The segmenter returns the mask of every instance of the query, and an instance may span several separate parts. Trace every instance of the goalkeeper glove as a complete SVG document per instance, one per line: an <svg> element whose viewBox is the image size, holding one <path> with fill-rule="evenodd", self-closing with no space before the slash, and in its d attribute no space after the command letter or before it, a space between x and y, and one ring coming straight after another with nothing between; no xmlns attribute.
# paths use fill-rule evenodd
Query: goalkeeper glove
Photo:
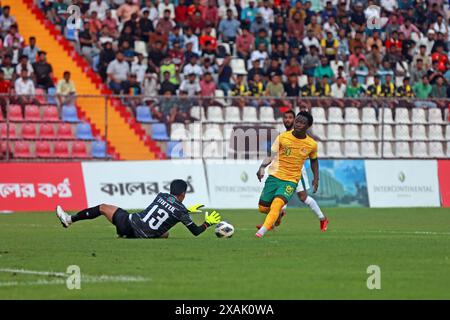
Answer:
<svg viewBox="0 0 450 320"><path fill-rule="evenodd" d="M194 205L188 208L189 213L198 213L202 212L202 211L198 209L205 207L204 206L203 204L197 204L195 205Z"/></svg>
<svg viewBox="0 0 450 320"><path fill-rule="evenodd" d="M214 211L210 213L206 212L205 215L205 222L210 226L218 223L221 221L221 217L219 213L215 211Z"/></svg>

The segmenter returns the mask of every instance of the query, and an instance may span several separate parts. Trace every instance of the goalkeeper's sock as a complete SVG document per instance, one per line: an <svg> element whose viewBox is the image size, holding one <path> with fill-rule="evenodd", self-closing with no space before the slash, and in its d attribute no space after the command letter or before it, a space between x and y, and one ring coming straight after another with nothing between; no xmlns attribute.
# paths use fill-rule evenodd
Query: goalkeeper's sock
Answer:
<svg viewBox="0 0 450 320"><path fill-rule="evenodd" d="M75 222L77 221L89 219L94 219L100 216L101 214L100 210L100 206L99 205L97 206L85 209L72 216L71 217L71 222Z"/></svg>
<svg viewBox="0 0 450 320"><path fill-rule="evenodd" d="M313 197L308 196L307 197L304 202L304 203L309 206L309 207L316 215L320 220L324 220L325 218L325 217L316 201L312 198Z"/></svg>
<svg viewBox="0 0 450 320"><path fill-rule="evenodd" d="M262 227L259 229L257 233L262 236L263 235L269 230L271 229L275 222L277 220L281 210L284 205L285 204L283 200L279 198L275 198L272 203L270 209L270 211L267 216Z"/></svg>

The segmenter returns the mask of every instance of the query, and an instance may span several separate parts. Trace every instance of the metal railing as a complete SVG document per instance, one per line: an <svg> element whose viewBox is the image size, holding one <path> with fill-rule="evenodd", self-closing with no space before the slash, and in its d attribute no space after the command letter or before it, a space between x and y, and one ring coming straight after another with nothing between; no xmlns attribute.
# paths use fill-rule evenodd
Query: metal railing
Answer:
<svg viewBox="0 0 450 320"><path fill-rule="evenodd" d="M18 96L2 94L0 98L0 103L2 110L0 140L1 144L0 157L3 161L41 161L46 159L35 157L22 159L15 154L16 141L29 140L32 149L35 142L43 139L39 131L43 123L57 123L46 119L44 105L55 105L58 109L59 117L64 119L63 106L66 102L77 107L79 121L87 120L86 115L91 115L89 124L94 124L94 137L108 141L108 131L122 129L109 122L108 115L113 104L127 111L129 117L136 117L148 136L154 137L161 149L170 158L261 158L267 154L271 142L278 133L284 130L281 119L283 112L292 107L296 112L308 109L316 119L311 131L318 139L323 156L332 158L448 158L450 130L448 118L450 99L377 98L342 99L318 97L243 97L225 96L203 97L173 96L81 95L74 96L68 101L58 96ZM35 138L22 137L23 123L36 122L38 131ZM31 117L28 121L27 105L39 105L39 119ZM155 132L154 123L165 123L167 133ZM18 108L11 105L19 106L23 118L14 116L13 111L17 113ZM54 139L45 138L49 141L62 139L56 134ZM424 148L424 153L415 152ZM368 152L372 147L374 152ZM77 122L73 119L74 127Z"/></svg>

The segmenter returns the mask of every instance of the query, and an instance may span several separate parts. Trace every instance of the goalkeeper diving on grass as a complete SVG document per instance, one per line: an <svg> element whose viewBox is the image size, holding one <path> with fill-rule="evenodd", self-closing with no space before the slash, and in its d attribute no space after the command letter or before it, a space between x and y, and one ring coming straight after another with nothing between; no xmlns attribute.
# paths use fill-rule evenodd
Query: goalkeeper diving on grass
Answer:
<svg viewBox="0 0 450 320"><path fill-rule="evenodd" d="M183 180L177 180L171 181L170 188L170 193L159 193L153 201L144 211L135 214L131 214L121 208L107 204L103 204L90 208L85 209L74 215L69 215L58 205L56 209L56 214L62 225L66 228L76 222L83 220L94 219L102 215L110 222L116 226L116 230L119 237L128 238L167 238L169 235L168 231L179 222L182 222L193 235L197 236L204 232L207 228L220 222L221 218L220 214L215 211L209 213L205 212L205 222L199 226L194 223L188 213L201 212L200 208L204 205L195 205L187 209L182 203L186 195L187 183Z"/></svg>
<svg viewBox="0 0 450 320"><path fill-rule="evenodd" d="M259 201L259 211L267 215L263 224L256 233L256 237L260 238L275 225L280 225L282 216L280 214L283 208L289 201L294 194L302 174L302 169L305 162L309 157L313 174L313 192L317 192L319 180L319 169L317 153L317 142L307 134L307 130L313 125L313 118L309 112L301 111L295 117L293 129L280 134L275 140L271 149L272 152L270 156L264 159L257 172L257 176L260 182L265 174L265 169L269 166L268 171L269 175L265 182Z"/></svg>

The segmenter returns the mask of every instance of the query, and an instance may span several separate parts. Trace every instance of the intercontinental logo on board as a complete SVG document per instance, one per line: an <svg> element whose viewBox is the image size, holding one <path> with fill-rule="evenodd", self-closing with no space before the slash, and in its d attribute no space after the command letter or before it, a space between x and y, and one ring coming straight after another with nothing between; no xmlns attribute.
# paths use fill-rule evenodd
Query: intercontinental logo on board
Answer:
<svg viewBox="0 0 450 320"><path fill-rule="evenodd" d="M234 184L232 185L216 185L214 189L216 191L214 192L235 193L257 193L261 192L262 188L259 186L246 185L249 179L248 173L244 170L240 175L239 180L241 181L243 185Z"/></svg>
<svg viewBox="0 0 450 320"><path fill-rule="evenodd" d="M430 193L434 192L432 185L407 185L407 178L406 174L401 170L397 175L397 177L399 184L374 185L373 188L374 192L391 193Z"/></svg>

